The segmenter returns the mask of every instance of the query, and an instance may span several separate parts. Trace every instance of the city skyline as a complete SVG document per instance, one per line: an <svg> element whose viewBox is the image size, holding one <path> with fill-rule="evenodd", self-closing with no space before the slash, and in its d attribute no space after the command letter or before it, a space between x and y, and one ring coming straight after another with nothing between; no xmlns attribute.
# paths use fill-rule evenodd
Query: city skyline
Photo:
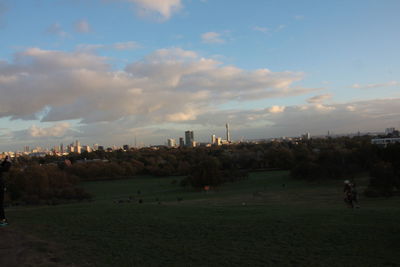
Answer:
<svg viewBox="0 0 400 267"><path fill-rule="evenodd" d="M139 143L144 145L165 143L167 136L182 137L182 133L188 129L193 130L198 141L209 141L211 134L232 140L249 139L264 139L282 136L299 136L308 132L314 135L380 131L389 127L400 128L400 55L397 50L400 43L400 37L397 33L400 23L398 13L400 2L395 0L379 1L318 2L314 1L238 1L175 0L49 1L0 0L0 116L0 151L22 150L24 146L47 146L79 140L84 144L100 143L106 146ZM228 123L231 136L227 137Z"/></svg>

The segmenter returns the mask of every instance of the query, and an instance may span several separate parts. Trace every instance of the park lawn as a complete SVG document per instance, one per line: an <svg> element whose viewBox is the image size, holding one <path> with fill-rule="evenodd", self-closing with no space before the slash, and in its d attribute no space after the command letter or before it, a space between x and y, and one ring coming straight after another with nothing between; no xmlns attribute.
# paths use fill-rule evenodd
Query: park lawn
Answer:
<svg viewBox="0 0 400 267"><path fill-rule="evenodd" d="M65 260L79 265L108 266L396 266L398 262L398 249L400 242L400 199L366 199L361 197L361 209L352 210L345 207L342 198L342 181L307 182L292 180L285 171L251 173L249 179L226 185L206 193L179 187L180 177L168 177L164 178L144 177L126 180L90 182L82 185L95 196L92 202L79 203L55 206L25 207L11 209L6 212L13 224L23 231L63 244L67 255ZM360 179L360 192L365 184L365 179ZM129 199L133 200L129 203L117 203Z"/></svg>

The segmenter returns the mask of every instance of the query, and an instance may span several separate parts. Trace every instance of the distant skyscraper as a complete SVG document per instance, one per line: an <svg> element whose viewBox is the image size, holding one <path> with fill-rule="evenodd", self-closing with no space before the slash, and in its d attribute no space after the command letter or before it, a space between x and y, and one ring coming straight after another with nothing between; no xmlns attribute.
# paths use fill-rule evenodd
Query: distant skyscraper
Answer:
<svg viewBox="0 0 400 267"><path fill-rule="evenodd" d="M193 131L185 131L185 142L186 146L191 147L193 143L194 139L194 135Z"/></svg>
<svg viewBox="0 0 400 267"><path fill-rule="evenodd" d="M190 147L196 147L197 145L196 141L193 140L190 145Z"/></svg>
<svg viewBox="0 0 400 267"><path fill-rule="evenodd" d="M386 128L385 130L385 134L388 135L389 134L393 134L395 132L395 128L393 127L389 127L391 128Z"/></svg>
<svg viewBox="0 0 400 267"><path fill-rule="evenodd" d="M213 135L211 137L211 144L215 144L216 142L216 137L217 136Z"/></svg>
<svg viewBox="0 0 400 267"><path fill-rule="evenodd" d="M306 132L306 133L302 135L302 139L306 140L310 140L311 138L311 136L309 132Z"/></svg>
<svg viewBox="0 0 400 267"><path fill-rule="evenodd" d="M89 145L85 145L81 147L83 148L82 149L87 152L91 152L92 150Z"/></svg>
<svg viewBox="0 0 400 267"><path fill-rule="evenodd" d="M221 144L222 146L222 138L221 137L217 137L216 140L216 145L220 146Z"/></svg>
<svg viewBox="0 0 400 267"><path fill-rule="evenodd" d="M226 138L227 142L228 142L232 141L230 139L229 124L227 123L226 123Z"/></svg>
<svg viewBox="0 0 400 267"><path fill-rule="evenodd" d="M179 139L179 145L180 147L184 147L185 146L184 139L185 138L181 137Z"/></svg>
<svg viewBox="0 0 400 267"><path fill-rule="evenodd" d="M176 147L176 140L174 139L168 139L168 147Z"/></svg>
<svg viewBox="0 0 400 267"><path fill-rule="evenodd" d="M99 145L97 144L93 144L93 150L95 151L99 149Z"/></svg>
<svg viewBox="0 0 400 267"><path fill-rule="evenodd" d="M79 154L81 153L81 146L79 141L77 140L76 139L75 145L75 149L74 150L76 151L73 151Z"/></svg>

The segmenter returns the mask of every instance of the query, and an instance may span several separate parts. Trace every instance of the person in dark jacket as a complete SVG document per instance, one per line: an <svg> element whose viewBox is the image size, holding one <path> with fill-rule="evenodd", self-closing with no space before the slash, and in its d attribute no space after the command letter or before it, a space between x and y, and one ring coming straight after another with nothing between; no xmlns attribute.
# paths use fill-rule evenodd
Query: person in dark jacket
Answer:
<svg viewBox="0 0 400 267"><path fill-rule="evenodd" d="M9 170L11 166L11 162L8 156L6 156L6 157L0 166L0 226L4 226L8 224L7 220L5 216L4 209L4 196L5 190L4 173L9 171L7 170Z"/></svg>
<svg viewBox="0 0 400 267"><path fill-rule="evenodd" d="M354 208L353 198L351 184L349 180L345 180L344 183L344 190L343 188L344 196L344 200L347 205L352 208Z"/></svg>

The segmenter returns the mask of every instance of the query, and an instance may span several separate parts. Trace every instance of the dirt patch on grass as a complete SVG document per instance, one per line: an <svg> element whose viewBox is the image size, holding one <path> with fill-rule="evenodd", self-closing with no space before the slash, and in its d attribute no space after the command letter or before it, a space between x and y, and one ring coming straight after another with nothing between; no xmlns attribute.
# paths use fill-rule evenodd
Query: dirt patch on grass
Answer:
<svg viewBox="0 0 400 267"><path fill-rule="evenodd" d="M12 226L7 226L5 227L0 227L0 266L4 267L41 266L58 266L65 267L67 266L72 267L78 265L65 263L62 258L64 253L60 246L60 245L45 241L31 235L24 234Z"/></svg>

